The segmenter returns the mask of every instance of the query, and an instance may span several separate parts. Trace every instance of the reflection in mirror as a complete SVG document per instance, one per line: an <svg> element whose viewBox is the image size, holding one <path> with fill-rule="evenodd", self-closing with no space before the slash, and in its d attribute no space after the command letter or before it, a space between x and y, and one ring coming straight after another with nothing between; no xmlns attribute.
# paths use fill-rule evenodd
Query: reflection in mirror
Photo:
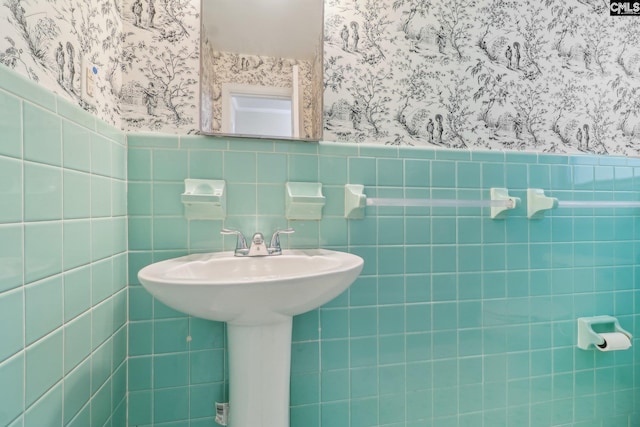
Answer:
<svg viewBox="0 0 640 427"><path fill-rule="evenodd" d="M202 133L258 137L271 137L318 141L322 135L322 100L323 0L202 0L201 59L201 98L200 125Z"/></svg>
<svg viewBox="0 0 640 427"><path fill-rule="evenodd" d="M260 134L267 136L274 136L291 137L296 136L297 123L293 121L291 99L287 97L246 95L242 94L230 94L226 99L223 94L222 133L243 134L247 135ZM225 108L228 104L229 108Z"/></svg>

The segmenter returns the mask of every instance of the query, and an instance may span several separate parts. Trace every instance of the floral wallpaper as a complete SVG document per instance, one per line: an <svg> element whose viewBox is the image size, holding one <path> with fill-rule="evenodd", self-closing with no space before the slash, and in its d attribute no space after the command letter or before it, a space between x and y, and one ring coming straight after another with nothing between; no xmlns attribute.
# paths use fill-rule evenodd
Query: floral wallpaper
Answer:
<svg viewBox="0 0 640 427"><path fill-rule="evenodd" d="M477 149L523 150L563 153L582 152L637 155L640 141L640 20L627 17L609 17L607 0L388 0L326 0L325 8L324 140L373 142L395 145L424 145Z"/></svg>
<svg viewBox="0 0 640 427"><path fill-rule="evenodd" d="M290 88L293 83L293 74L292 67L298 64L302 97L302 115L301 138L312 138L313 126L312 120L315 107L312 95L312 75L313 71L311 62L302 60L250 55L215 51L207 38L203 43L201 83L203 89L202 104L202 111L201 122L203 131L210 132L221 132L222 126L220 119L222 115L222 83L232 83Z"/></svg>
<svg viewBox="0 0 640 427"><path fill-rule="evenodd" d="M199 84L200 0L123 0L123 27L125 36L123 46L123 83L119 98L124 131L153 131L184 134L196 132L198 126Z"/></svg>
<svg viewBox="0 0 640 427"><path fill-rule="evenodd" d="M640 20L630 17L609 16L608 0L325 0L324 75L324 140L404 145L426 145L459 148L637 155L640 141ZM125 131L197 132L199 111L199 0L22 0L0 0L0 18L7 22L0 40L0 62L60 93L109 122L122 125ZM88 104L81 95L81 64L85 62L96 68L96 98Z"/></svg>
<svg viewBox="0 0 640 427"><path fill-rule="evenodd" d="M121 70L123 66L122 47L123 37L120 6L117 0L27 0L0 0L0 19L3 23L0 40L0 63L34 80L114 125L120 126L120 112L118 101L121 84ZM94 97L88 101L82 95L82 63L87 64L95 73L94 80L95 84Z"/></svg>

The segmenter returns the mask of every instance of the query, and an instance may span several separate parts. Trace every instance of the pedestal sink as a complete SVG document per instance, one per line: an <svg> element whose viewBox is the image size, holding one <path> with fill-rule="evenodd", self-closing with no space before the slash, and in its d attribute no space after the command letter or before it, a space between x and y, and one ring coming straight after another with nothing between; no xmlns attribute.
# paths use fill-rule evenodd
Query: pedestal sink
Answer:
<svg viewBox="0 0 640 427"><path fill-rule="evenodd" d="M284 250L282 255L261 257L235 257L233 252L198 254L162 261L143 268L138 275L140 282L155 297L172 308L197 317L226 322L228 334L230 406L229 427L289 427L289 391L292 317L316 308L338 296L354 282L363 267L363 260L356 255L321 249L309 250Z"/></svg>

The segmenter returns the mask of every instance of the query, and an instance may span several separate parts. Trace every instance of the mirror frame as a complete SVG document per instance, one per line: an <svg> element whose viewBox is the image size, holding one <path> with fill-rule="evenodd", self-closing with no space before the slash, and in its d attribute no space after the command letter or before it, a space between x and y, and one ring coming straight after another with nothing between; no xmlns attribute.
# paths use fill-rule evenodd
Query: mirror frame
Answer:
<svg viewBox="0 0 640 427"><path fill-rule="evenodd" d="M318 0L321 5L321 27L320 32L316 37L318 41L316 48L319 58L316 74L312 67L312 75L319 74L312 79L312 95L318 93L318 99L314 100L317 110L312 116L312 122L318 127L317 134L310 138L301 138L281 136L274 136L232 133L209 131L203 130L204 109L203 104L205 92L203 89L203 79L205 43L206 34L205 30L203 9L205 1L216 1L214 0L201 0L200 5L200 14L199 67L198 74L199 78L198 111L198 134L203 135L219 137L226 137L265 140L275 140L309 142L318 142L323 139L324 127L324 36L325 26L324 22L325 14L325 4L324 0ZM209 97L207 101L212 100Z"/></svg>

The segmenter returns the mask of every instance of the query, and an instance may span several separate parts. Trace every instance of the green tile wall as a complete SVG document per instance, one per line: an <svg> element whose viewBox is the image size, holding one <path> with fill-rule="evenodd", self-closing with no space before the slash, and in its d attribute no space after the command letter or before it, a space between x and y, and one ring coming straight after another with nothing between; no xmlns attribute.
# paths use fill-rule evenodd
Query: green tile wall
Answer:
<svg viewBox="0 0 640 427"><path fill-rule="evenodd" d="M127 338L126 149L124 134L97 120L90 114L67 102L3 67L0 86L0 325L0 425L17 427L69 426L84 427L126 427L126 376ZM4 77L10 74L12 85Z"/></svg>
<svg viewBox="0 0 640 427"><path fill-rule="evenodd" d="M135 275L143 265L192 252L232 250L236 240L218 234L223 226L242 230L246 234L292 225L297 232L282 239L287 247L324 247L356 253L366 259L363 273L348 291L323 307L294 318L291 389L291 427L608 426L640 426L640 370L637 344L629 351L606 353L576 349L576 317L606 314L616 315L625 329L640 334L636 266L640 251L640 225L634 209L555 210L541 220L527 221L525 203L503 220L491 220L486 209L368 207L364 220L343 219L343 184L365 184L369 196L486 199L491 186L507 186L512 194L524 200L528 186L542 186L551 196L580 200L639 200L640 162L636 159L519 153L467 152L323 143L317 144L129 134L129 322L129 424L140 426L212 425L213 402L228 399L224 324L187 317L154 300L139 284ZM186 221L178 204L184 178L226 179L228 192L228 217L223 221ZM285 181L321 181L327 201L321 222L284 220L284 185Z"/></svg>

